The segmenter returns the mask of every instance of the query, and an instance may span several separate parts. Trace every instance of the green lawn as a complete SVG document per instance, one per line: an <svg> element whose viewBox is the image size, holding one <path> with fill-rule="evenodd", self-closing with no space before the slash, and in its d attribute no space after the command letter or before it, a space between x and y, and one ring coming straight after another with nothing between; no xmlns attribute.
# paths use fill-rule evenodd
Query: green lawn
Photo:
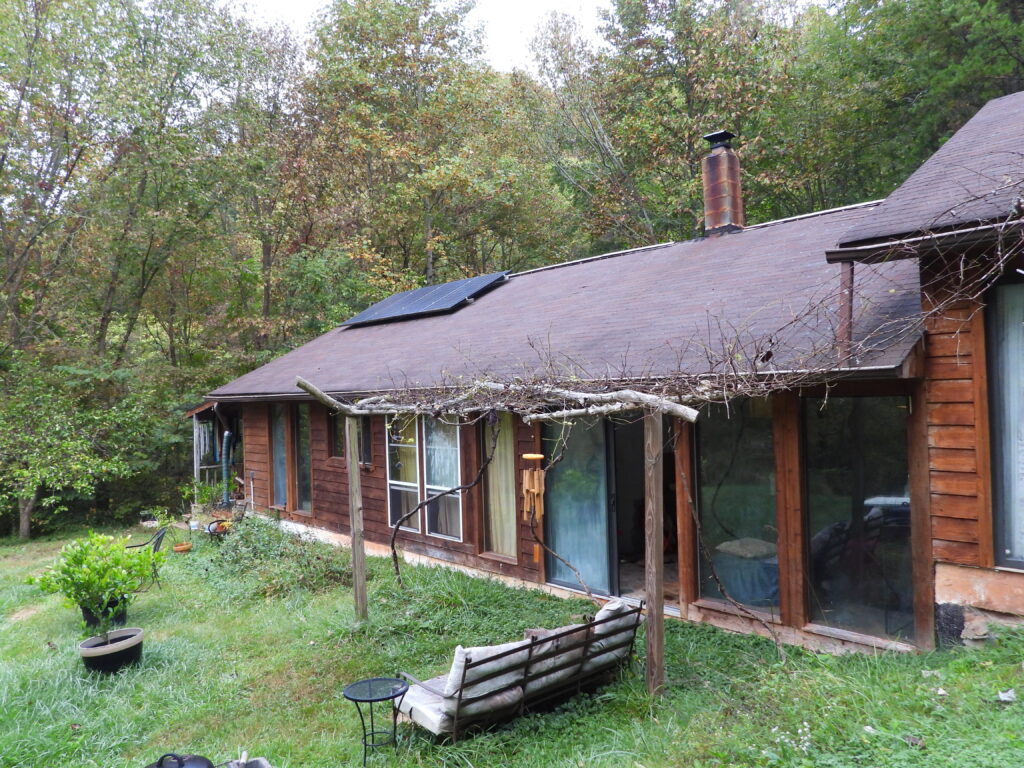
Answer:
<svg viewBox="0 0 1024 768"><path fill-rule="evenodd" d="M74 648L80 633L77 614L23 581L55 556L60 540L21 542L0 539L0 768L54 768L67 765L141 768L166 751L194 752L220 762L246 751L267 757L276 768L317 768L360 764L359 727L354 707L340 696L347 681L405 670L421 678L445 671L456 643L473 645L512 640L526 627L561 625L592 609L584 601L567 601L443 570L406 566L407 588L397 587L385 561L371 560L370 621L360 628L354 624L350 589L338 586L314 593L292 589L281 558L252 575L233 575L216 564L216 546L202 541L193 554L173 556L162 570L163 588L145 593L129 611L129 625L147 629L143 664L113 677L86 674ZM769 642L670 620L667 627L668 691L660 702L647 698L638 666L599 695L578 697L553 712L533 715L454 745L432 743L411 725L403 726L398 752L371 757L371 766L541 767L658 766L1006 766L1024 764L1024 634L1008 634L987 649L926 654L833 657L792 650L783 664ZM1016 686L1022 703L998 704L997 692Z"/></svg>

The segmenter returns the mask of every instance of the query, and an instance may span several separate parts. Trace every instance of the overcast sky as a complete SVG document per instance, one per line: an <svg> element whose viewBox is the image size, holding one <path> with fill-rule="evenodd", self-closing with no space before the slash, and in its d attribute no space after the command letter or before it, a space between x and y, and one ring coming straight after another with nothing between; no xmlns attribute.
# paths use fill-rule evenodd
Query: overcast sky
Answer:
<svg viewBox="0 0 1024 768"><path fill-rule="evenodd" d="M610 7L611 0L477 0L475 8L469 16L470 23L482 25L485 36L485 54L491 65L500 70L509 71L515 67L532 68L529 44L540 24L552 10L575 16L582 29L596 40L600 9ZM240 4L252 18L265 22L285 22L298 33L304 33L316 12L328 4L328 0L241 0Z"/></svg>

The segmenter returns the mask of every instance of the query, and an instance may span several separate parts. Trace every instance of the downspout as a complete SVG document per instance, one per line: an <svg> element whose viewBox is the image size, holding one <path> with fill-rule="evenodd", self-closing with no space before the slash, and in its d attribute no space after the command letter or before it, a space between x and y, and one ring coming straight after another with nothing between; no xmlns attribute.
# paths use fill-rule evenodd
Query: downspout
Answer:
<svg viewBox="0 0 1024 768"><path fill-rule="evenodd" d="M849 367L852 352L853 318L854 261L843 261L841 265L840 304L839 310L840 312L838 332L838 362L840 367Z"/></svg>
<svg viewBox="0 0 1024 768"><path fill-rule="evenodd" d="M223 487L222 498L222 506L226 508L230 503L230 490L229 483L230 467L231 439L232 433L228 430L224 430L222 441L221 458L222 480Z"/></svg>

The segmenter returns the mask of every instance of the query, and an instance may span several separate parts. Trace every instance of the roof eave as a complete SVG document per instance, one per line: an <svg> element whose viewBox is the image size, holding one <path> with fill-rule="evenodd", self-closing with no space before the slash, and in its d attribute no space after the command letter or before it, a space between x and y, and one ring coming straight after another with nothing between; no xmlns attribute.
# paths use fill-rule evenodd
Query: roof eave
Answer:
<svg viewBox="0 0 1024 768"><path fill-rule="evenodd" d="M879 263L938 254L951 247L970 246L994 242L1009 229L1024 229L1024 220L994 222L938 233L931 233L863 245L852 245L825 251L826 260L830 263L852 262Z"/></svg>

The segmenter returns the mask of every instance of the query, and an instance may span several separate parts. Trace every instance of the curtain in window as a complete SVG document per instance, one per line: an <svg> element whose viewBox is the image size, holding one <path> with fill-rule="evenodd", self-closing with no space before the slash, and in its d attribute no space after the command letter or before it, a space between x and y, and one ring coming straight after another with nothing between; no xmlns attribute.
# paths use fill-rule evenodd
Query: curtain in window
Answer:
<svg viewBox="0 0 1024 768"><path fill-rule="evenodd" d="M484 549L489 552L516 557L516 503L515 480L515 438L512 414L502 413L495 428L485 423L484 430L484 454L490 451L496 428L498 434L493 457L486 469L485 484Z"/></svg>
<svg viewBox="0 0 1024 768"><path fill-rule="evenodd" d="M611 574L607 472L607 445L604 423L599 420L591 424L578 420L572 428L561 459L547 474L545 482L545 540L548 546L573 565L592 590L607 595L611 589ZM574 572L559 560L546 553L546 574L550 582L576 588L580 587ZM563 425L548 423L543 426L544 452L549 456L558 455L562 447Z"/></svg>
<svg viewBox="0 0 1024 768"><path fill-rule="evenodd" d="M994 492L997 533L997 558L1000 563L1019 567L1024 565L1024 283L997 286L990 311L989 338L990 377L992 416L991 421Z"/></svg>
<svg viewBox="0 0 1024 768"><path fill-rule="evenodd" d="M387 423L389 495L389 520L391 525L395 525L417 505L419 498L419 486L417 444L417 422L415 417L393 417ZM413 515L401 527L420 531L419 515Z"/></svg>
<svg viewBox="0 0 1024 768"><path fill-rule="evenodd" d="M425 489L428 496L460 485L458 427L436 419L424 418ZM458 493L439 498L427 507L427 533L461 539L461 502Z"/></svg>

